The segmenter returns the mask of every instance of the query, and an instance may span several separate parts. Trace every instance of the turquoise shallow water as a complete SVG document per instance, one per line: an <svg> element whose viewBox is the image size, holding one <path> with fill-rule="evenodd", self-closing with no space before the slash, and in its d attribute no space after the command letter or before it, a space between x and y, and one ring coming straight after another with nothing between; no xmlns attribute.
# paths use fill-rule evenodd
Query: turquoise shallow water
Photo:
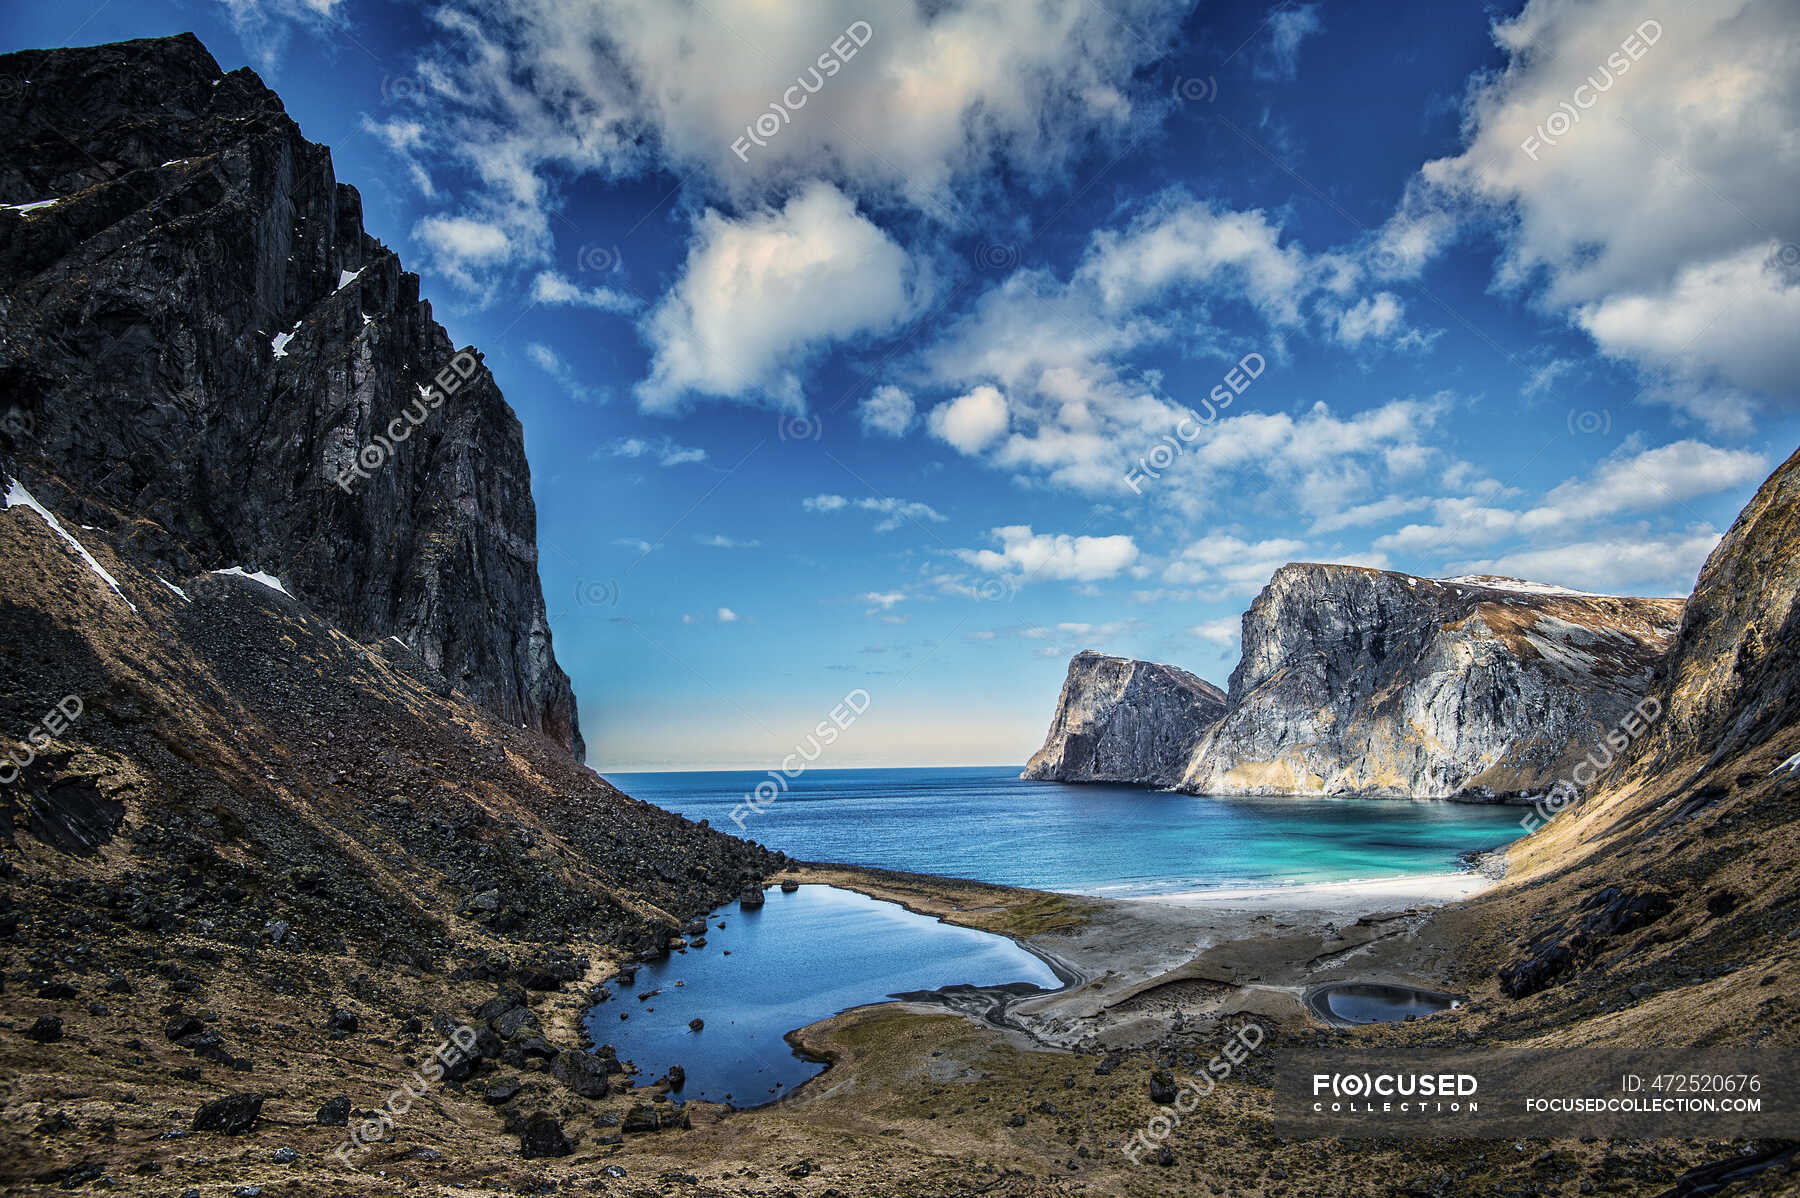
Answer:
<svg viewBox="0 0 1800 1198"><path fill-rule="evenodd" d="M613 985L614 996L588 1012L588 1029L596 1043L612 1043L619 1057L637 1065L639 1083L653 1082L680 1064L688 1076L676 1099L698 1098L746 1107L771 1101L821 1071L824 1065L795 1056L784 1034L846 1009L902 993L961 983L980 986L1028 983L1052 990L1061 984L1045 963L1007 938L942 923L892 904L833 887L808 885L789 895L770 888L763 908L740 909L734 902L710 915L706 947L682 951L640 967L632 986ZM697 1033L687 1026L697 1016L705 1022Z"/></svg>
<svg viewBox="0 0 1800 1198"><path fill-rule="evenodd" d="M1500 847L1518 835L1518 809L1406 800L1213 798L1170 794L1123 786L1023 782L1010 766L924 769L807 771L761 813L740 813L743 829L732 822L732 812L767 774L758 772L609 773L608 780L634 796L803 859L869 865L1023 886L1119 897L1229 886L1342 881L1455 870L1461 853Z"/></svg>

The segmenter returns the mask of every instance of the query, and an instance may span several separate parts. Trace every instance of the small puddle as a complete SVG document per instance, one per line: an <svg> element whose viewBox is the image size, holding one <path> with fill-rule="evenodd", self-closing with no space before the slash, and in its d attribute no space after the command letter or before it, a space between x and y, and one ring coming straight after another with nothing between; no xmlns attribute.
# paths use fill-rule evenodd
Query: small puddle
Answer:
<svg viewBox="0 0 1800 1198"><path fill-rule="evenodd" d="M1368 983L1342 983L1321 987L1309 993L1305 1000L1309 1009L1326 1022L1341 1026L1401 1021L1411 1017L1422 1017L1459 1006L1461 1000L1456 995L1404 986Z"/></svg>
<svg viewBox="0 0 1800 1198"><path fill-rule="evenodd" d="M685 1071L685 1085L670 1095L751 1107L773 1101L823 1070L825 1064L799 1056L785 1038L788 1033L853 1007L895 998L938 997L954 1008L1057 988L1063 983L1045 962L1006 937L955 926L849 890L808 884L789 894L771 887L761 908L722 907L707 916L706 944L639 966L632 984L609 983L611 998L590 1008L584 1022L594 1044L612 1044L620 1060L635 1063L639 1085L653 1084L677 1064Z"/></svg>

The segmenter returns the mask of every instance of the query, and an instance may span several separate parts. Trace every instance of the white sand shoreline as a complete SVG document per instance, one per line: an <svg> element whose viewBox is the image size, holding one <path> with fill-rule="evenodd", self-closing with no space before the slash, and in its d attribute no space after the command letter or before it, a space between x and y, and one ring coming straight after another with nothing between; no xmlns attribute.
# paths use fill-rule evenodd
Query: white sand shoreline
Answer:
<svg viewBox="0 0 1800 1198"><path fill-rule="evenodd" d="M1165 894L1133 896L1131 901L1179 906L1266 911L1369 911L1398 906L1436 906L1467 899L1492 887L1496 881L1478 872L1456 872L1327 883L1313 883L1242 888L1215 888Z"/></svg>

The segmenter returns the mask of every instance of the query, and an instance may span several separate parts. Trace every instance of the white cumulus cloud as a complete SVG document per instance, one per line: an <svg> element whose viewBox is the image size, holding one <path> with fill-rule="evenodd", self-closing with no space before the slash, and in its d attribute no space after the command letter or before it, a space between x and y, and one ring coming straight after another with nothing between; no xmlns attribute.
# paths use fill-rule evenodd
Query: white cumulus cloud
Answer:
<svg viewBox="0 0 1800 1198"><path fill-rule="evenodd" d="M1096 581L1114 577L1137 562L1140 552L1132 537L1124 534L1104 536L1034 534L1029 525L995 527L990 534L1000 549L958 550L957 555L965 562L989 573L1022 573L1025 581L1040 580Z"/></svg>
<svg viewBox="0 0 1800 1198"><path fill-rule="evenodd" d="M810 356L829 345L895 329L920 302L917 274L905 251L832 185L819 181L796 193L781 209L760 209L738 220L710 210L700 217L680 278L647 319L645 331L654 351L650 374L637 388L643 408L669 412L694 393L801 410L805 405L800 369Z"/></svg>
<svg viewBox="0 0 1800 1198"><path fill-rule="evenodd" d="M1642 367L1649 397L1668 402L1715 428L1745 431L1758 398L1800 401L1800 248L1800 208L1800 139L1800 31L1793 4L1735 0L1646 8L1632 0L1531 0L1518 14L1494 24L1493 37L1508 59L1501 70L1479 78L1468 100L1462 153L1426 164L1383 238L1397 246L1410 235L1416 264L1442 249L1456 219L1497 213L1503 252L1496 275L1500 287L1525 292L1590 334L1601 351Z"/></svg>
<svg viewBox="0 0 1800 1198"><path fill-rule="evenodd" d="M1008 413L1006 400L999 390L990 385L981 385L963 395L939 405L928 414L928 425L932 434L965 454L976 454L1002 436L1008 428Z"/></svg>
<svg viewBox="0 0 1800 1198"><path fill-rule="evenodd" d="M704 5L651 0L454 0L433 12L440 40L420 69L443 152L467 159L493 188L512 198L524 190L521 177L591 171L610 177L638 172L653 159L709 190L753 202L806 178L835 177L858 194L902 200L947 223L964 219L963 199L1007 165L1017 180L1049 184L1083 152L1120 141L1160 111L1154 102L1140 118L1138 70L1161 56L1186 5L1173 0L1112 0L1104 7L1068 0L1032 4L901 0L873 8L853 0L710 0ZM754 145L744 135L760 115L776 122Z"/></svg>
<svg viewBox="0 0 1800 1198"><path fill-rule="evenodd" d="M858 408L861 425L865 433L897 438L905 435L912 426L916 411L914 401L908 393L899 387L888 385L879 388L860 403Z"/></svg>

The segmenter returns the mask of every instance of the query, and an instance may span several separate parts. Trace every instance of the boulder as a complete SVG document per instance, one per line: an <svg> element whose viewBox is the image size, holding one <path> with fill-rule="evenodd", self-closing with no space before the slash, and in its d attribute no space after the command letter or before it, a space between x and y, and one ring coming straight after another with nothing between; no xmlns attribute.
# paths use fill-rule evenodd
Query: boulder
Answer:
<svg viewBox="0 0 1800 1198"><path fill-rule="evenodd" d="M570 1156L574 1151L575 1145L565 1133L560 1123L549 1114L536 1114L526 1122L520 1133L522 1156L528 1159Z"/></svg>
<svg viewBox="0 0 1800 1198"><path fill-rule="evenodd" d="M511 1040L526 1035L534 1034L540 1027L539 1017L530 1008L522 1006L514 1006L493 1020L492 1027L496 1034L505 1040Z"/></svg>
<svg viewBox="0 0 1800 1198"><path fill-rule="evenodd" d="M55 1042L63 1038L63 1023L60 1017L45 1015L38 1017L24 1033L27 1037L41 1043Z"/></svg>
<svg viewBox="0 0 1800 1198"><path fill-rule="evenodd" d="M551 1070L553 1077L578 1096L590 1099L604 1098L609 1091L608 1073L604 1063L592 1054L576 1051L564 1051L556 1057Z"/></svg>
<svg viewBox="0 0 1800 1198"><path fill-rule="evenodd" d="M229 1095L205 1104L196 1111L191 1123L191 1130L216 1132L228 1135L241 1135L251 1130L259 1117L265 1098L261 1093L238 1093Z"/></svg>
<svg viewBox="0 0 1800 1198"><path fill-rule="evenodd" d="M658 1131L660 1124L659 1116L655 1107L649 1104L639 1104L632 1107L622 1121L621 1128L623 1132L633 1134Z"/></svg>

